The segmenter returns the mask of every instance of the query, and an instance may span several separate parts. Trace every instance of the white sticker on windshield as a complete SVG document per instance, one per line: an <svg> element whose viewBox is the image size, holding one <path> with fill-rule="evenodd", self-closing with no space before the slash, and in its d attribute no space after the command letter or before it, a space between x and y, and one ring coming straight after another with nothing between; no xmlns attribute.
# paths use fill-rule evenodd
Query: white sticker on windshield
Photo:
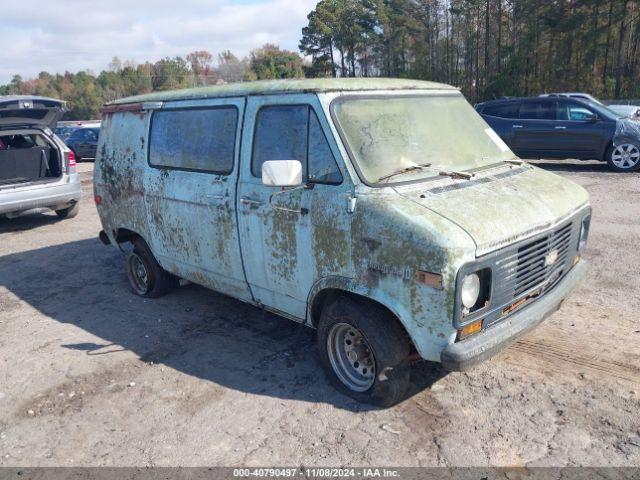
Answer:
<svg viewBox="0 0 640 480"><path fill-rule="evenodd" d="M498 147L502 152L506 152L509 151L509 147L507 145L500 137L492 128L488 128L484 130L485 132Z"/></svg>

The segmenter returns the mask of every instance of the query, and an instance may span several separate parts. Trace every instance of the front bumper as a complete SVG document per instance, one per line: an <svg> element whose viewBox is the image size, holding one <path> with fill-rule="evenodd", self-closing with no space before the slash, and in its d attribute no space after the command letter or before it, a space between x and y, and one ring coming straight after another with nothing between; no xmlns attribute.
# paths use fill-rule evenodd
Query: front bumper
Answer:
<svg viewBox="0 0 640 480"><path fill-rule="evenodd" d="M75 174L60 181L48 183L42 183L25 187L20 187L0 191L0 214L17 213L39 208L62 209L80 201L82 195L81 186L78 176Z"/></svg>
<svg viewBox="0 0 640 480"><path fill-rule="evenodd" d="M556 286L538 299L487 330L462 341L448 345L441 354L441 363L445 369L453 371L463 371L491 357L532 329L553 313L558 310L564 300L585 275L588 267L587 263L581 259Z"/></svg>

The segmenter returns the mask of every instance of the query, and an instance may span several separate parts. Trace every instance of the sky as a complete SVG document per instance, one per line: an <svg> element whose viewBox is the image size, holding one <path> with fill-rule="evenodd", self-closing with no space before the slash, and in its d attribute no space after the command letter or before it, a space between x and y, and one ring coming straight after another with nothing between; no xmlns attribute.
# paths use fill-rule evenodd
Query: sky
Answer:
<svg viewBox="0 0 640 480"><path fill-rule="evenodd" d="M74 72L87 69L97 73L106 68L113 57L139 62L154 61L167 56L184 56L193 50L208 50L215 55L223 50L230 50L240 57L269 41L296 52L302 28L307 22L305 18L319 0L2 0L2 19L0 26L0 84L8 83L14 74L19 74L25 79L35 77L42 71L53 73Z"/></svg>

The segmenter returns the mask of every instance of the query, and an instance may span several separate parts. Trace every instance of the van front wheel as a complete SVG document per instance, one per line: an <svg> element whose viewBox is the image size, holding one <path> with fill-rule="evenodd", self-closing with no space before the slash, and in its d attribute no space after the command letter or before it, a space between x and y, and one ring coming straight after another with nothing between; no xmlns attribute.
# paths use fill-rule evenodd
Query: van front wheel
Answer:
<svg viewBox="0 0 640 480"><path fill-rule="evenodd" d="M172 275L161 267L154 257L149 248L143 240L139 239L134 242L134 248L128 257L127 266L127 273L132 291L137 295L144 297L156 298L164 295L178 285L177 278Z"/></svg>
<svg viewBox="0 0 640 480"><path fill-rule="evenodd" d="M395 318L387 311L377 305L343 296L337 299L323 309L318 327L317 340L321 359L331 383L340 391L358 401L384 407L389 407L403 400L409 385L410 367L408 360L410 345L407 335Z"/></svg>

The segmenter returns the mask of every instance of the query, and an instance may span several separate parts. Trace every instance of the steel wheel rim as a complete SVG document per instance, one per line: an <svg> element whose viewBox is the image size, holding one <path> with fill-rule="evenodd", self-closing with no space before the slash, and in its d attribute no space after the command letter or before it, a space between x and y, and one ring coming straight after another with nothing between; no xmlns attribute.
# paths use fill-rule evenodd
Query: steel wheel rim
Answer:
<svg viewBox="0 0 640 480"><path fill-rule="evenodd" d="M611 159L615 166L622 169L626 169L633 168L640 160L640 149L633 144L623 144L615 147L612 152Z"/></svg>
<svg viewBox="0 0 640 480"><path fill-rule="evenodd" d="M337 323L331 327L327 339L327 352L333 371L342 383L351 390L357 392L364 392L372 386L375 380L376 368L373 353L365 338L358 329L347 323Z"/></svg>
<svg viewBox="0 0 640 480"><path fill-rule="evenodd" d="M130 277L132 281L132 284L137 293L144 294L148 292L149 286L149 276L145 265L141 258L136 254L132 253L129 260Z"/></svg>

